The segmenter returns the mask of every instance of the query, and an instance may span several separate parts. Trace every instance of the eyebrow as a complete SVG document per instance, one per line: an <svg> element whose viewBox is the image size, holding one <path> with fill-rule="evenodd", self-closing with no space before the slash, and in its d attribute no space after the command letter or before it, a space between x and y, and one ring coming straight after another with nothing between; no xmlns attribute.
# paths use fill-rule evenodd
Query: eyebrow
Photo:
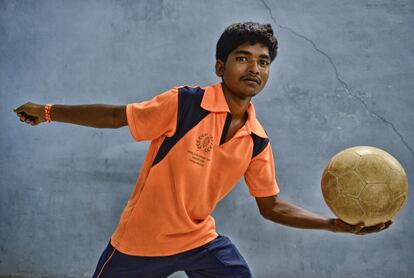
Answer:
<svg viewBox="0 0 414 278"><path fill-rule="evenodd" d="M244 50L239 50L234 53L235 54L239 54L252 55L252 53L248 51ZM263 54L258 57L263 58L265 58L270 60L270 57L268 55L264 54Z"/></svg>

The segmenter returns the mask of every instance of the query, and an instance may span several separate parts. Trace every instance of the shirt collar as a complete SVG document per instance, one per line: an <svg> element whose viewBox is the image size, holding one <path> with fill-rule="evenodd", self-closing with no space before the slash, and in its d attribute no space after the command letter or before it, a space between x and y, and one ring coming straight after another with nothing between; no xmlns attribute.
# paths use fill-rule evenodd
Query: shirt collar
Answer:
<svg viewBox="0 0 414 278"><path fill-rule="evenodd" d="M203 108L211 112L230 112L229 108L224 95L222 88L222 83L220 82L213 85L212 85L202 88L206 90L205 91L202 99L201 106Z"/></svg>
<svg viewBox="0 0 414 278"><path fill-rule="evenodd" d="M201 106L202 108L211 112L226 112L230 113L230 110L226 101L222 88L222 82L221 82L202 88L206 90L205 91L202 99ZM248 117L245 126L249 134L252 132L258 136L264 138L268 138L268 137L264 129L261 125L256 118L255 108L251 101L247 109Z"/></svg>

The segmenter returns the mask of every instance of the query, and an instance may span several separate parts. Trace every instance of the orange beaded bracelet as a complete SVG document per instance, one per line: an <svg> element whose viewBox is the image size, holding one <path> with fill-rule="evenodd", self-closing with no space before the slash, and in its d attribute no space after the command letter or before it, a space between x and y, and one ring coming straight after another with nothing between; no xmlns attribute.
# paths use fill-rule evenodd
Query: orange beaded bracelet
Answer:
<svg viewBox="0 0 414 278"><path fill-rule="evenodd" d="M50 123L52 120L50 115L51 109L51 108L53 104L46 104L45 107L45 117L46 121Z"/></svg>

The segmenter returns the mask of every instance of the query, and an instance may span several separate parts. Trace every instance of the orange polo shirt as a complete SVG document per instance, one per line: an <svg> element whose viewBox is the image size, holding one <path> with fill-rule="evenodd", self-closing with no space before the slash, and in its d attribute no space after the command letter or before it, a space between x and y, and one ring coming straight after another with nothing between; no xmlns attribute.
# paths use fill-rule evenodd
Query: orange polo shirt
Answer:
<svg viewBox="0 0 414 278"><path fill-rule="evenodd" d="M217 237L214 218L210 215L218 202L226 196L243 175L251 195L260 197L276 195L279 191L276 180L272 150L266 133L256 118L254 107L251 102L247 108L248 118L244 126L228 141L224 142L231 120L231 114L224 96L221 83L205 87L175 87L147 101L128 104L126 110L129 130L136 141L152 140L134 189L122 214L118 225L111 239L111 244L120 251L126 254L140 256L164 256L177 254L206 244Z"/></svg>

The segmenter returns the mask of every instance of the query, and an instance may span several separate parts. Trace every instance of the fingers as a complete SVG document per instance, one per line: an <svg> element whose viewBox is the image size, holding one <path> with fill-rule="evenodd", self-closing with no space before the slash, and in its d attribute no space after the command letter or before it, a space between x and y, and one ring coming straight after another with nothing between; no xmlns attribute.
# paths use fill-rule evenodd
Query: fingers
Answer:
<svg viewBox="0 0 414 278"><path fill-rule="evenodd" d="M352 227L351 225L350 231L351 229L351 233L357 234L362 230L364 229L364 226L360 225L353 225Z"/></svg>
<svg viewBox="0 0 414 278"><path fill-rule="evenodd" d="M16 113L19 114L25 113L24 114L31 116L37 116L37 104L30 102L28 102L12 110Z"/></svg>
<svg viewBox="0 0 414 278"><path fill-rule="evenodd" d="M25 105L22 105L17 108L13 109L13 111L17 113L21 113L23 110L23 106Z"/></svg>
<svg viewBox="0 0 414 278"><path fill-rule="evenodd" d="M31 124L32 126L36 124L37 120L36 122L36 118L32 117L31 118L30 116L26 118L24 122L28 124Z"/></svg>
<svg viewBox="0 0 414 278"><path fill-rule="evenodd" d="M38 119L36 116L28 114L28 113L25 108L28 103L26 103L12 110L16 113L19 118L21 122L24 122L33 126L39 124Z"/></svg>
<svg viewBox="0 0 414 278"><path fill-rule="evenodd" d="M339 232L346 232L351 233L357 235L362 235L382 231L386 229L391 225L393 224L393 223L392 219L384 223L380 223L376 225L366 227L364 222L362 221L356 224L352 225L345 222L338 218L332 221L332 223L334 227L334 231Z"/></svg>
<svg viewBox="0 0 414 278"><path fill-rule="evenodd" d="M33 126L38 124L44 121L42 117L43 117L44 113L44 107L41 105L35 103L29 102L26 103L12 110L17 114L17 115L20 119L20 121L24 122Z"/></svg>
<svg viewBox="0 0 414 278"><path fill-rule="evenodd" d="M376 225L363 228L363 229L356 233L356 234L361 235L373 233L379 232L385 230L390 226L391 226L393 222L391 220L385 223L381 223Z"/></svg>
<svg viewBox="0 0 414 278"><path fill-rule="evenodd" d="M381 223L373 226L367 227L366 227L361 231L365 233L370 233L377 232L385 228L385 224Z"/></svg>
<svg viewBox="0 0 414 278"><path fill-rule="evenodd" d="M38 118L33 116L31 116L23 112L19 112L21 113L17 113L18 116L21 122L24 122L33 126L39 124Z"/></svg>

